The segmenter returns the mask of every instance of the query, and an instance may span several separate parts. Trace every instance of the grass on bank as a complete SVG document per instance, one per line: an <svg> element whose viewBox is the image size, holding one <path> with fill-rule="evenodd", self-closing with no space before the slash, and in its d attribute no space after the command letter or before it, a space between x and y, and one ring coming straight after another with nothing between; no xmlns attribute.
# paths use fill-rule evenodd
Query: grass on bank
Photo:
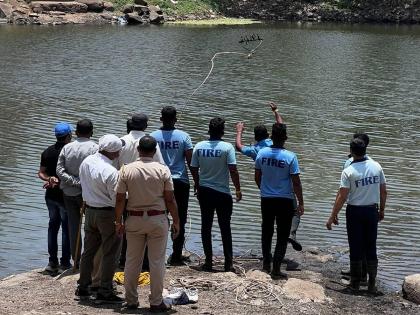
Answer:
<svg viewBox="0 0 420 315"><path fill-rule="evenodd" d="M157 5L167 14L171 16L176 15L181 15L198 14L213 11L218 11L218 7L217 0L178 0L178 3L174 4L169 0L146 0L149 5ZM128 4L132 4L135 0L111 0L114 4L116 10L120 11L124 5Z"/></svg>
<svg viewBox="0 0 420 315"><path fill-rule="evenodd" d="M194 20L177 21L173 22L168 22L171 24L192 25L200 25L204 26L219 25L245 25L262 23L262 22L255 20L250 19L228 18L216 18L216 19Z"/></svg>

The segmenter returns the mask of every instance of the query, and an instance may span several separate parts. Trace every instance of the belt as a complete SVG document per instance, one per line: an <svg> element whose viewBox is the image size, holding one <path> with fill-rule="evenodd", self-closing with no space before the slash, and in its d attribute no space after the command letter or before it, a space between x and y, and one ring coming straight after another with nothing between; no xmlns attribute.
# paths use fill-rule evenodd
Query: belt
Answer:
<svg viewBox="0 0 420 315"><path fill-rule="evenodd" d="M151 210L141 211L127 210L127 215L130 216L143 216L145 212L149 216L154 216L159 215L166 214L166 211L162 210Z"/></svg>
<svg viewBox="0 0 420 315"><path fill-rule="evenodd" d="M378 208L378 204L362 205L354 205L348 204L348 206L356 208Z"/></svg>
<svg viewBox="0 0 420 315"><path fill-rule="evenodd" d="M86 206L86 207L94 210L103 210L110 211L114 211L115 208L113 207L95 207L87 205Z"/></svg>

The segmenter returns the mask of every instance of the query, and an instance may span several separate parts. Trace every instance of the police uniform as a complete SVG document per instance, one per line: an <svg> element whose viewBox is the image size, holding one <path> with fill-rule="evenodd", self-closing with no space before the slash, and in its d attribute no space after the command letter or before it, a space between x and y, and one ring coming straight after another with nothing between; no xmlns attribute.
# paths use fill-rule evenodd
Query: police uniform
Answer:
<svg viewBox="0 0 420 315"><path fill-rule="evenodd" d="M182 250L185 239L185 226L187 219L187 212L188 208L190 185L185 160L185 152L193 149L191 138L187 133L176 129L166 130L162 129L151 133L151 136L155 138L159 145L162 156L165 163L170 169L174 187L174 193L178 209L178 213L180 221L180 228L179 235L173 242L173 252L171 257L171 261L180 261L182 258Z"/></svg>
<svg viewBox="0 0 420 315"><path fill-rule="evenodd" d="M378 222L378 205L380 201L380 185L387 183L384 174L380 164L366 157L359 160L352 161L350 165L342 171L340 188L348 188L349 190L346 211L346 223L350 253L350 264L352 272L352 279L360 283L362 263L362 259L366 258L367 262L367 271L369 275L369 282L375 279L378 264L376 246Z"/></svg>
<svg viewBox="0 0 420 315"><path fill-rule="evenodd" d="M281 262L285 255L287 247L287 242L295 209L294 202L295 198L291 179L291 175L298 175L300 172L298 162L296 155L292 152L282 148L267 147L260 150L257 156L255 164L255 169L261 171L261 182L260 186L261 198L262 228L262 241L263 263L265 266L269 266L271 259L271 247L274 230L274 222L276 222L277 228L277 241L274 254L273 266L278 266L278 268L272 268L279 271Z"/></svg>
<svg viewBox="0 0 420 315"><path fill-rule="evenodd" d="M225 259L225 267L230 265L233 259L232 246L232 239L230 222L233 208L233 203L229 185L229 165L236 165L235 150L231 144L220 140L209 140L199 142L194 148L192 158L191 166L195 168L199 168L199 183L198 192L202 223L201 232L203 248L206 258L206 264L211 265L213 255L211 233L214 216L214 211L216 211L222 238L223 248Z"/></svg>

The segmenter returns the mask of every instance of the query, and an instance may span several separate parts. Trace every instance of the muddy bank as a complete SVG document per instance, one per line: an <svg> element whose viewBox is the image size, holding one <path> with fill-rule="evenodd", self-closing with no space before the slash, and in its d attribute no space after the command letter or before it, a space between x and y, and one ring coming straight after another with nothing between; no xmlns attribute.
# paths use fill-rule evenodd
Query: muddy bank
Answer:
<svg viewBox="0 0 420 315"><path fill-rule="evenodd" d="M342 267L337 261L334 253L321 252L315 248L299 253L290 251L288 256L301 264L301 271L287 271L289 279L273 281L264 273L257 271L262 263L255 257L236 258L237 274L219 272L211 273L199 272L187 266L168 268L165 280L165 288L169 289L182 286L197 288L199 293L198 303L178 306L173 309L180 314L248 314L260 312L270 315L287 313L302 314L360 314L364 313L375 314L419 314L420 307L403 299L398 293L388 292L378 284L383 295L375 297L369 296L363 292L358 295L349 295L342 292L343 286L339 275ZM9 277L0 281L0 314L98 314L131 313L148 314L148 286L139 288L140 309L133 311L121 311L120 307L115 305L96 305L91 301L78 302L74 298L74 292L78 275L67 276L58 280L35 271ZM123 294L123 286L118 286L118 290Z"/></svg>

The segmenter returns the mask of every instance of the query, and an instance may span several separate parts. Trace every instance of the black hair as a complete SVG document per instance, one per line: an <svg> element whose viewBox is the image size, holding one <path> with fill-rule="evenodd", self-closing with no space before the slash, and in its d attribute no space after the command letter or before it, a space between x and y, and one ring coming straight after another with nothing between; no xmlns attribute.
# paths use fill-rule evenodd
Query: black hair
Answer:
<svg viewBox="0 0 420 315"><path fill-rule="evenodd" d="M66 134L68 135L60 136L56 136L57 142L61 142L61 143L66 141L67 137L71 134Z"/></svg>
<svg viewBox="0 0 420 315"><path fill-rule="evenodd" d="M254 136L256 141L260 141L268 138L269 136L267 129L264 125L258 125L254 127Z"/></svg>
<svg viewBox="0 0 420 315"><path fill-rule="evenodd" d="M126 124L127 134L131 132L133 130L132 126L132 122L131 117L129 120L128 118Z"/></svg>
<svg viewBox="0 0 420 315"><path fill-rule="evenodd" d="M225 121L223 118L217 117L212 119L211 118L209 125L209 129L208 133L209 133L211 138L221 138L224 134L225 125Z"/></svg>
<svg viewBox="0 0 420 315"><path fill-rule="evenodd" d="M273 141L274 142L279 143L284 142L288 139L287 134L287 128L285 124L281 123L274 123L272 127L272 130L271 137Z"/></svg>
<svg viewBox="0 0 420 315"><path fill-rule="evenodd" d="M143 137L142 137L139 142L138 150L143 152L145 153L149 153L153 152L154 149L155 151L157 144L157 142L154 137L150 136L151 135L147 135Z"/></svg>
<svg viewBox="0 0 420 315"><path fill-rule="evenodd" d="M353 135L353 139L357 139L356 138L363 140L366 146L366 148L369 144L369 136L365 133L356 133Z"/></svg>
<svg viewBox="0 0 420 315"><path fill-rule="evenodd" d="M76 131L77 134L83 136L90 135L93 131L93 125L90 119L82 119L77 122Z"/></svg>
<svg viewBox="0 0 420 315"><path fill-rule="evenodd" d="M175 107L171 106L165 106L161 111L161 118L162 122L171 122L176 119L177 112Z"/></svg>
<svg viewBox="0 0 420 315"><path fill-rule="evenodd" d="M351 140L350 145L350 152L356 156L361 157L365 155L366 153L366 143L360 138L355 138Z"/></svg>

